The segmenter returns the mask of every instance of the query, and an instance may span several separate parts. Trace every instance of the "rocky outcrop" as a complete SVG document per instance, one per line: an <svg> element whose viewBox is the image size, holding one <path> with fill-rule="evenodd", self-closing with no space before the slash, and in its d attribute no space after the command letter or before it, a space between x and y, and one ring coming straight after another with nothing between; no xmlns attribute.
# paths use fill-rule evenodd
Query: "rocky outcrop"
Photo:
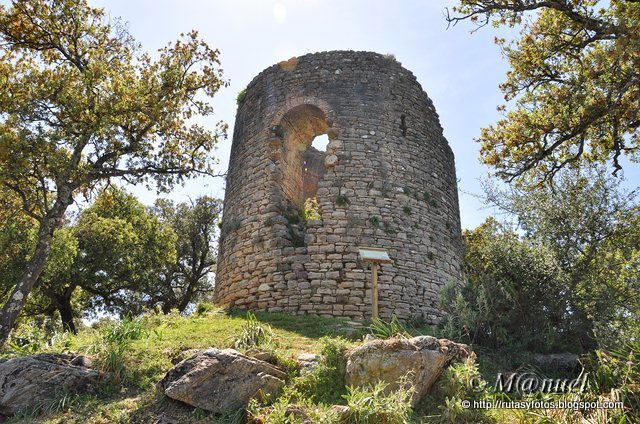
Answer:
<svg viewBox="0 0 640 424"><path fill-rule="evenodd" d="M421 336L410 339L399 339L377 340L367 343L348 352L346 370L346 384L357 387L371 385L381 381L387 382L387 391L398 389L404 380L416 389L413 400L414 407L423 398L447 366L456 361L462 361L474 354L467 345L460 344L444 339L439 339L429 336Z"/></svg>
<svg viewBox="0 0 640 424"><path fill-rule="evenodd" d="M221 350L210 348L197 353L181 362L171 369L164 378L158 384L158 388L166 395L171 398L208 411L219 413L245 407L249 401L259 393L266 395L274 395L280 391L284 385L285 373L268 363L242 354L232 349Z"/></svg>
<svg viewBox="0 0 640 424"><path fill-rule="evenodd" d="M565 352L566 353L544 354L537 354L532 357L536 365L546 370L565 372L570 372L578 368L580 364L578 355L576 354Z"/></svg>
<svg viewBox="0 0 640 424"><path fill-rule="evenodd" d="M91 368L89 359L83 356L78 356L63 354L40 354L6 359L0 359L0 414L11 415L23 409L32 408L45 401L67 392L77 393L90 391L97 381L99 376L98 372Z"/></svg>

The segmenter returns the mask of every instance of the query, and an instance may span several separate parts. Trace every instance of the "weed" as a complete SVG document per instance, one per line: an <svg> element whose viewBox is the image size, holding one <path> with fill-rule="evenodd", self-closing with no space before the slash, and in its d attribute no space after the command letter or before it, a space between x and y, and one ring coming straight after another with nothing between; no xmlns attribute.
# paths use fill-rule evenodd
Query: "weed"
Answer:
<svg viewBox="0 0 640 424"><path fill-rule="evenodd" d="M369 222L374 226L376 227L379 226L380 222L380 218L376 216L373 216L369 218Z"/></svg>
<svg viewBox="0 0 640 424"><path fill-rule="evenodd" d="M243 103L246 97L246 87L241 90L238 93L236 97L236 102L237 106L241 106Z"/></svg>
<svg viewBox="0 0 640 424"><path fill-rule="evenodd" d="M343 422L357 424L375 424L379 423L394 424L404 424L409 423L412 415L411 402L415 389L411 387L398 389L389 393L384 393L388 385L383 382L379 382L372 387L348 388L348 392L345 396L349 410Z"/></svg>
<svg viewBox="0 0 640 424"><path fill-rule="evenodd" d="M247 312L246 322L241 331L234 344L236 349L243 351L253 348L259 348L273 345L274 339L272 330L269 325L260 323L252 312Z"/></svg>
<svg viewBox="0 0 640 424"><path fill-rule="evenodd" d="M121 321L103 329L100 338L92 348L98 357L96 362L100 370L107 375L106 384L104 388L108 391L115 389L114 385L118 385L122 383L126 380L126 366L125 364L128 350L132 341L148 337L150 333L146 327L146 322L141 318L124 317Z"/></svg>
<svg viewBox="0 0 640 424"><path fill-rule="evenodd" d="M412 208L409 206L404 206L403 208L403 212L408 215L411 215L412 213Z"/></svg>
<svg viewBox="0 0 640 424"><path fill-rule="evenodd" d="M316 221L321 220L320 210L317 198L307 198L304 203L302 212L302 216L305 221Z"/></svg>
<svg viewBox="0 0 640 424"><path fill-rule="evenodd" d="M209 302L199 302L196 307L195 310L195 315L199 317L204 316L210 312L214 311L217 307L215 305Z"/></svg>
<svg viewBox="0 0 640 424"><path fill-rule="evenodd" d="M409 338L410 335L406 328L401 324L395 315L394 314L389 322L374 317L369 327L370 334L379 339L402 338Z"/></svg>
<svg viewBox="0 0 640 424"><path fill-rule="evenodd" d="M338 195L335 200L336 205L342 207L344 207L350 205L350 201L346 196L342 195Z"/></svg>

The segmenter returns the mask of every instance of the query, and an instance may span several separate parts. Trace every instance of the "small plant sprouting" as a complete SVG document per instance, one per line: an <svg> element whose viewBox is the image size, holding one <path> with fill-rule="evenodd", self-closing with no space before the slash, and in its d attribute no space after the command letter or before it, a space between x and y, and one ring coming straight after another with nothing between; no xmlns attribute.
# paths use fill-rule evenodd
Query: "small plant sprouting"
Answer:
<svg viewBox="0 0 640 424"><path fill-rule="evenodd" d="M369 218L369 222L374 226L379 226L380 222L380 221L379 217L375 216L373 216Z"/></svg>
<svg viewBox="0 0 640 424"><path fill-rule="evenodd" d="M411 215L412 213L412 208L409 206L404 206L403 208L403 212L408 215Z"/></svg>
<svg viewBox="0 0 640 424"><path fill-rule="evenodd" d="M435 208L437 208L439 206L438 202L435 198L431 198L429 202L430 206L431 206Z"/></svg>
<svg viewBox="0 0 640 424"><path fill-rule="evenodd" d="M412 191L410 187L406 186L403 189L404 194L409 195L411 195Z"/></svg>
<svg viewBox="0 0 640 424"><path fill-rule="evenodd" d="M451 229L452 231L453 225L450 223L452 222L447 221L445 224L446 229L450 231Z"/></svg>
<svg viewBox="0 0 640 424"><path fill-rule="evenodd" d="M273 219L270 217L266 219L265 218L264 225L268 227L273 225Z"/></svg>
<svg viewBox="0 0 640 424"><path fill-rule="evenodd" d="M396 234L396 230L394 230L389 222L385 221L384 223L383 221L384 230L386 233L392 235L392 234Z"/></svg>
<svg viewBox="0 0 640 424"><path fill-rule="evenodd" d="M350 203L349 199L346 196L342 195L338 195L335 201L336 205L341 207L348 206Z"/></svg>
<svg viewBox="0 0 640 424"><path fill-rule="evenodd" d="M430 260L434 260L435 258L435 256L433 252L429 251L427 254L427 258Z"/></svg>
<svg viewBox="0 0 640 424"><path fill-rule="evenodd" d="M429 202L431 198L431 194L427 191L426 190L423 194L423 199L428 202Z"/></svg>
<svg viewBox="0 0 640 424"><path fill-rule="evenodd" d="M246 97L246 87L239 91L239 92L237 95L236 100L237 106L241 106L244 101Z"/></svg>

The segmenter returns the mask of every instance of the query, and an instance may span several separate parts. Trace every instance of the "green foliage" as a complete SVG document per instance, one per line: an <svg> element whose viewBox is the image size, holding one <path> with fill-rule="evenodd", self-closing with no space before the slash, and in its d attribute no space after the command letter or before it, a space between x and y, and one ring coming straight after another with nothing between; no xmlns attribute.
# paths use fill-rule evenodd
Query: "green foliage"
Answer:
<svg viewBox="0 0 640 424"><path fill-rule="evenodd" d="M242 105L243 104L246 97L246 87L241 90L238 93L236 97L236 103L238 107Z"/></svg>
<svg viewBox="0 0 640 424"><path fill-rule="evenodd" d="M399 321L395 315L393 315L391 320L387 322L379 318L373 318L371 323L369 326L369 333L378 339L403 338L407 338L411 337L410 333L407 330Z"/></svg>
<svg viewBox="0 0 640 424"><path fill-rule="evenodd" d="M403 212L407 215L411 215L412 213L412 208L409 206L404 206L403 208Z"/></svg>
<svg viewBox="0 0 640 424"><path fill-rule="evenodd" d="M639 4L632 1L605 1L595 0L514 2L497 0L461 0L454 10L460 15L449 18L450 23L469 18L481 26L491 23L495 26L521 27L520 37L510 43L501 38L495 38L511 66L506 81L500 87L507 101L516 102L496 124L481 131L481 156L484 163L494 167L505 180L518 180L527 187L550 180L560 169L572 167L588 168L597 163L611 163L615 169L621 169L620 156L625 155L637 162L640 143L638 127L638 112L640 104L636 83L640 75L640 59L636 54L640 40Z"/></svg>
<svg viewBox="0 0 640 424"><path fill-rule="evenodd" d="M636 340L627 343L621 347L608 351L597 350L595 360L587 364L591 371L589 380L590 390L596 393L610 394L612 398L623 401L626 409L626 416L631 422L640 421L640 342Z"/></svg>
<svg viewBox="0 0 640 424"><path fill-rule="evenodd" d="M145 303L149 309L160 306L165 313L174 308L183 313L187 308L213 291L213 282L210 275L216 263L218 235L219 233L217 224L222 212L222 201L208 196L202 196L191 202L175 204L169 200L161 199L156 201L153 211L160 221L175 232L177 238L175 244L176 258L163 269L158 278L154 280L152 285L145 293L148 299Z"/></svg>
<svg viewBox="0 0 640 424"><path fill-rule="evenodd" d="M610 347L640 336L640 280L637 275L640 268L640 207L635 193L628 193L620 188L620 182L606 175L605 170L564 171L556 176L554 187L540 188L534 192L517 189L500 191L490 186L485 188L488 202L516 216L526 238L532 243L546 246L564 272L566 279L566 287L559 295L565 301L575 327L574 331L583 334L577 344L596 336L600 345Z"/></svg>
<svg viewBox="0 0 640 424"><path fill-rule="evenodd" d="M482 379L478 367L473 358L468 358L465 362L453 364L446 369L436 388L425 403L432 406L436 406L441 412L441 421L448 423L477 423L486 422L485 411L481 409L469 408L464 408L461 403L466 400L470 402L483 399L487 394L483 392L488 389L488 383Z"/></svg>
<svg viewBox="0 0 640 424"><path fill-rule="evenodd" d="M448 315L441 325L444 336L471 343L477 343L484 346L499 347L511 344L533 351L558 349L579 350L586 348L574 336L574 327L578 326L576 313L568 314L566 298L567 278L552 251L545 246L521 240L516 233L489 218L487 221L474 230L465 232L465 262L469 281L463 286L448 284L441 293L441 305Z"/></svg>
<svg viewBox="0 0 640 424"><path fill-rule="evenodd" d="M345 383L345 370L346 364L345 353L348 346L348 341L340 337L323 337L320 341L320 360L318 366L308 373L295 378L292 383L293 388L304 397L317 404L321 403L330 404L341 403L342 397L346 392Z"/></svg>
<svg viewBox="0 0 640 424"><path fill-rule="evenodd" d="M213 303L207 302L199 302L196 306L195 311L194 313L198 316L204 316L211 312L216 310L217 308Z"/></svg>
<svg viewBox="0 0 640 424"><path fill-rule="evenodd" d="M315 198L310 198L306 199L304 203L302 212L302 216L305 221L314 221L321 220L320 210L318 202L318 199L314 197Z"/></svg>
<svg viewBox="0 0 640 424"><path fill-rule="evenodd" d="M350 200L346 196L342 195L337 195L335 201L336 205L342 207L348 206L350 204Z"/></svg>
<svg viewBox="0 0 640 424"><path fill-rule="evenodd" d="M159 276L163 275L166 269L176 262L176 246L178 238L171 226L156 217L132 195L118 189L112 188L101 193L93 204L82 213L77 225L77 235L81 254L75 264L75 282L93 295L91 301L95 308L102 308L112 313L127 314L139 314L145 305L145 299L161 290Z"/></svg>
<svg viewBox="0 0 640 424"><path fill-rule="evenodd" d="M96 342L92 349L96 353L98 358L96 362L100 370L107 374L106 379L107 385L104 387L108 390L114 390L113 385L119 385L126 381L127 375L126 363L131 344L134 341L149 337L150 333L146 321L142 318L135 318L125 317L117 323L102 330L100 337Z"/></svg>
<svg viewBox="0 0 640 424"><path fill-rule="evenodd" d="M379 226L380 222L380 218L376 216L372 216L369 218L369 222L375 227Z"/></svg>
<svg viewBox="0 0 640 424"><path fill-rule="evenodd" d="M387 393L387 384L383 382L378 382L373 387L348 388L348 392L345 396L349 410L345 418L342 422L353 424L376 424L380 423L397 424L405 424L409 422L412 416L411 402L414 392L414 388L401 388Z"/></svg>
<svg viewBox="0 0 640 424"><path fill-rule="evenodd" d="M262 348L272 346L274 342L273 336L273 332L270 326L262 323L257 319L253 313L248 312L246 318L246 322L240 333L236 338L234 345L236 349L243 351L253 348Z"/></svg>

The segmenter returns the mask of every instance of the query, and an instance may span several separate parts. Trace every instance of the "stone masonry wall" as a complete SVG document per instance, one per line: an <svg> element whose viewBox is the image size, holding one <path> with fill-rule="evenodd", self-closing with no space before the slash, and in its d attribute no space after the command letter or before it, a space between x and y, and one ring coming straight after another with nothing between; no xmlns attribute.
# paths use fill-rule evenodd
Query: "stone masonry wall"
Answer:
<svg viewBox="0 0 640 424"><path fill-rule="evenodd" d="M237 112L225 197L222 230L215 290L217 304L239 308L344 317L359 320L371 318L370 267L358 259L358 247L367 246L387 248L394 263L382 265L379 272L379 304L381 317L388 319L393 314L402 319L421 317L434 324L443 316L438 306L438 294L445 283L461 281L461 246L459 211L453 154L442 132L434 106L413 75L391 57L367 52L335 51L307 55L277 64L261 72L249 85ZM316 198L321 219L305 220L298 214L308 198ZM309 146L315 136L326 133L331 141L325 153Z"/></svg>

